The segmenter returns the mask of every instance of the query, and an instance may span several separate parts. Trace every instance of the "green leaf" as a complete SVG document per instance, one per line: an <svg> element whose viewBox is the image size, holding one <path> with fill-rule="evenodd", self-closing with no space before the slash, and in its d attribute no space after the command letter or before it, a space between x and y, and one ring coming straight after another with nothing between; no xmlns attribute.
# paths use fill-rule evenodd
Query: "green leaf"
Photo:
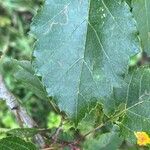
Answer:
<svg viewBox="0 0 150 150"><path fill-rule="evenodd" d="M131 5L131 0L126 0L126 2L127 2L130 7Z"/></svg>
<svg viewBox="0 0 150 150"><path fill-rule="evenodd" d="M95 139L92 138L92 139L87 140L84 144L84 150L115 150L119 149L120 146L122 142L122 137L121 139L118 135L118 133L111 131L113 132L106 133L101 135Z"/></svg>
<svg viewBox="0 0 150 150"><path fill-rule="evenodd" d="M150 54L150 1L148 0L132 0L132 3L133 13L137 23L140 37L141 38L142 46L143 50L148 53L149 56Z"/></svg>
<svg viewBox="0 0 150 150"><path fill-rule="evenodd" d="M42 76L42 80L50 97L52 95L62 111L65 111L68 116L73 119L76 123L80 121L90 109L90 105L92 106L101 99L110 95L113 87L119 87L122 83L122 75L127 71L128 67L129 58L138 53L140 48L137 36L137 32L133 18L129 7L125 1L107 0L85 0L81 1L73 0L46 0L43 8L34 19L31 28L31 32L36 36L37 40L34 50L34 65L38 75Z"/></svg>
<svg viewBox="0 0 150 150"><path fill-rule="evenodd" d="M149 132L150 122L150 108L149 110L150 102L150 69L148 68L141 68L134 71L128 75L127 74L126 80L127 84L123 87L120 89L115 89L114 92L114 99L116 103L116 107L117 106L122 103L126 104L125 105L125 108L120 112L115 116L118 117L122 115L124 116L121 122L117 122L121 127L121 134L126 138L131 139L129 140L135 142L135 137L134 132L140 131Z"/></svg>
<svg viewBox="0 0 150 150"><path fill-rule="evenodd" d="M18 61L14 59L7 59L9 60L5 60L3 65L5 70L10 70L11 74L13 74L13 76L17 81L21 82L24 87L30 90L36 95L40 98L43 99L47 99L47 94L41 82L38 77L34 75L34 70L30 62L28 61Z"/></svg>
<svg viewBox="0 0 150 150"><path fill-rule="evenodd" d="M6 138L5 138L1 140L0 141L0 149L3 150L37 150L37 149L34 144L30 143L32 142L27 142L17 137L8 137Z"/></svg>
<svg viewBox="0 0 150 150"><path fill-rule="evenodd" d="M25 138L33 137L35 135L40 132L40 129L32 128L21 128L7 129L0 128L0 134L4 134L3 133L13 136L15 136Z"/></svg>

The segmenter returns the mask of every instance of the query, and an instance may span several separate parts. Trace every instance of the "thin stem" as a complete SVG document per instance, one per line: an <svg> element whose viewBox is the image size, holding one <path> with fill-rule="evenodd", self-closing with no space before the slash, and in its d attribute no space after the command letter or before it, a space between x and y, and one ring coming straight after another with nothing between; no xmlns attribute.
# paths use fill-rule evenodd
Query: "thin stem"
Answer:
<svg viewBox="0 0 150 150"><path fill-rule="evenodd" d="M92 133L93 133L102 128L105 124L106 123L103 123L101 124L95 128L84 135L83 137L86 137Z"/></svg>
<svg viewBox="0 0 150 150"><path fill-rule="evenodd" d="M78 139L74 142L73 143L74 145L78 144L83 140L89 135L95 132L103 127L108 121L99 125L95 128L90 131Z"/></svg>

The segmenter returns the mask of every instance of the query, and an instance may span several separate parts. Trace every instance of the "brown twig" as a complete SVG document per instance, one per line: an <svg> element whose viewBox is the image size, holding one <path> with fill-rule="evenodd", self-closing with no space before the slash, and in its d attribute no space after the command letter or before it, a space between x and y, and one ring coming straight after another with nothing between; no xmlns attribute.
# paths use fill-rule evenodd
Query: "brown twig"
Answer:
<svg viewBox="0 0 150 150"><path fill-rule="evenodd" d="M14 114L20 126L23 127L25 125L30 128L38 127L37 126L37 125L33 120L28 114L25 108L21 106L17 99L16 98L6 87L3 80L2 76L0 74L0 99L5 100L6 102L6 104L9 108ZM42 148L45 146L44 138L39 134L35 135L35 140L38 145Z"/></svg>

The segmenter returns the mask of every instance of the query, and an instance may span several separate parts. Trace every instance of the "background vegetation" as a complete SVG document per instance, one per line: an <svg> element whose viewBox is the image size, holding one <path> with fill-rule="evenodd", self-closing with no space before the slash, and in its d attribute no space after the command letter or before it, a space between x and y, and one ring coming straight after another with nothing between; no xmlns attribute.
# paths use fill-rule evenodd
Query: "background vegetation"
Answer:
<svg viewBox="0 0 150 150"><path fill-rule="evenodd" d="M32 51L34 40L28 33L30 29L29 28L32 18L36 13L38 8L43 4L43 0L0 0L0 55L3 54L4 61L8 62L11 58L19 60L31 60ZM0 66L0 70L4 77L7 86L13 94L21 100L21 102L25 107L29 113L38 124L42 128L47 128L58 127L61 122L61 117L54 112L51 107L49 100L47 101L34 94L29 90L19 81L14 78L14 67L8 63L6 64L8 65ZM19 127L15 119L11 113L5 105L4 101L0 101L0 128L15 128ZM76 136L80 136L80 132L85 133L91 129L96 125L94 124L90 124L89 123L87 127L87 121L93 119L93 123L96 119L96 123L101 122L101 118L93 118L91 113L90 119L85 117L85 125L83 119L82 125L83 126L79 125L79 129L77 131L71 130L65 135L60 135L71 140L72 138L72 133L76 133ZM129 144L124 141L120 149L129 150L144 149L134 145L134 146ZM99 108L95 110L99 117L103 115L101 111L99 111L101 106L96 106ZM72 125L71 123L67 123L63 128L67 131ZM110 130L110 123L108 126L102 129L102 133ZM85 149L93 149L89 147L90 140L85 143ZM0 134L0 138L5 137L5 134ZM134 64L136 60L134 58L131 63ZM13 64L18 66L15 63Z"/></svg>
<svg viewBox="0 0 150 150"><path fill-rule="evenodd" d="M0 0L0 52L4 56L6 61L10 59L11 58L19 60L31 60L31 57L34 40L33 37L29 36L28 31L29 33L29 27L33 16L42 3L42 0L9 0L3 1L5 0ZM8 64L7 66L1 67L1 69L0 69L3 74L7 86L15 95L15 96L19 98L24 106L28 109L28 111L40 126L44 128L45 127L49 127L58 126L59 122L59 118L52 112L51 114L51 109L49 104L47 104L48 102L42 99L41 99L25 88L24 87L21 82L20 82L13 78L14 73L12 68ZM15 119L11 113L5 105L4 101L0 101L0 128L14 128L18 127L18 126ZM0 139L4 136L0 135Z"/></svg>

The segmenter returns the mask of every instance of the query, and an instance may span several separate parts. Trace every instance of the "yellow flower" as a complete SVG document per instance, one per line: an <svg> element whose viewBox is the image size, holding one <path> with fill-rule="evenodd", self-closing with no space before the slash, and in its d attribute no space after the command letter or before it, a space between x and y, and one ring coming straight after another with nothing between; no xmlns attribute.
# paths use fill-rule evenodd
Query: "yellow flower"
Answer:
<svg viewBox="0 0 150 150"><path fill-rule="evenodd" d="M150 144L150 139L149 135L145 132L134 132L135 135L137 139L137 144L141 146L147 146L145 145Z"/></svg>

